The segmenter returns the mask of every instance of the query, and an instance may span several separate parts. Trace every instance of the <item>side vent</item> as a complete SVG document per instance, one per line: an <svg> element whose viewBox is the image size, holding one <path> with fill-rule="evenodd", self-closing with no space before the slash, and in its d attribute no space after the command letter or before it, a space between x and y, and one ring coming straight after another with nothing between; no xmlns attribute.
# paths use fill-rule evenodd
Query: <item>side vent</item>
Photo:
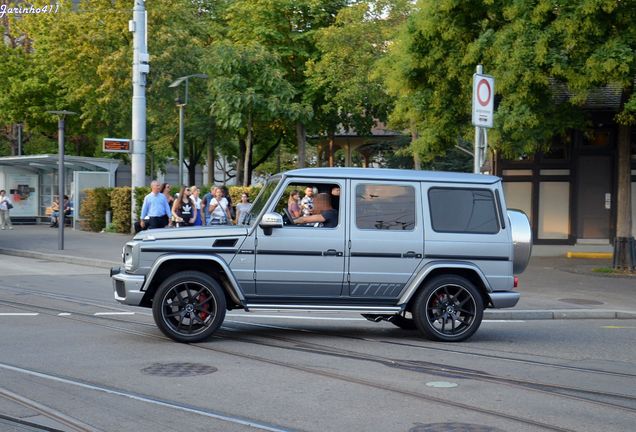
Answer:
<svg viewBox="0 0 636 432"><path fill-rule="evenodd" d="M213 247L224 248L234 247L239 239L233 238L235 239L218 239L214 241Z"/></svg>

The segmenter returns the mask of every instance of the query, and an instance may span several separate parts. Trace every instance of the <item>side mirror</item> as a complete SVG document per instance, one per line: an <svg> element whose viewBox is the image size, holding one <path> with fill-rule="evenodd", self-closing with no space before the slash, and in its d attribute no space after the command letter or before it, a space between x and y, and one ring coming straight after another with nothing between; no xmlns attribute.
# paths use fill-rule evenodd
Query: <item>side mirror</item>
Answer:
<svg viewBox="0 0 636 432"><path fill-rule="evenodd" d="M271 213L266 213L262 218L259 225L263 230L265 235L271 235L273 228L283 228L283 220L281 215L277 213Z"/></svg>

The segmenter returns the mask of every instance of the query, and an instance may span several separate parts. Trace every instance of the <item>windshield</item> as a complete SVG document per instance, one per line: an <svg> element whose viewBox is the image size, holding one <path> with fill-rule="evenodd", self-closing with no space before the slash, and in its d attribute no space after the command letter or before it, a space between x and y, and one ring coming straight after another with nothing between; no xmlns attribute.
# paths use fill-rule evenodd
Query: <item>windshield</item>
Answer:
<svg viewBox="0 0 636 432"><path fill-rule="evenodd" d="M263 209L278 185L280 181L280 177L275 177L270 179L269 179L265 186L263 187L253 203L245 222L246 225L251 225L251 224Z"/></svg>

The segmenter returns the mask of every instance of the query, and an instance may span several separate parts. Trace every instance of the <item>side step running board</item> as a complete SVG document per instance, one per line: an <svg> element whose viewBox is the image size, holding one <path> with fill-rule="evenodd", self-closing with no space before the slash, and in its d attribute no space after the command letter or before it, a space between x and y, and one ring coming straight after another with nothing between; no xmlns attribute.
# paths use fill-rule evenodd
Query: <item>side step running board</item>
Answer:
<svg viewBox="0 0 636 432"><path fill-rule="evenodd" d="M362 305L358 306L344 305L318 305L296 304L255 304L249 303L244 306L247 311L258 310L285 310L308 311L332 311L383 314L394 314L402 312L403 308L399 306L382 306Z"/></svg>

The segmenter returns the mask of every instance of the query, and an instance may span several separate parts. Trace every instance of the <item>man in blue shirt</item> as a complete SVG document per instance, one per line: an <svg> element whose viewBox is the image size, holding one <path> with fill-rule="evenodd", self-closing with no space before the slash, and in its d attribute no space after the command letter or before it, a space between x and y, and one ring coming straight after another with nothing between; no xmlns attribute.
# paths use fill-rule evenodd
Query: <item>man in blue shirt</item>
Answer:
<svg viewBox="0 0 636 432"><path fill-rule="evenodd" d="M160 192L160 185L158 181L154 180L151 183L151 192L144 199L141 214L140 226L144 229L146 228L146 219L150 229L157 228L163 228L168 225L171 212L168 202L164 194Z"/></svg>

